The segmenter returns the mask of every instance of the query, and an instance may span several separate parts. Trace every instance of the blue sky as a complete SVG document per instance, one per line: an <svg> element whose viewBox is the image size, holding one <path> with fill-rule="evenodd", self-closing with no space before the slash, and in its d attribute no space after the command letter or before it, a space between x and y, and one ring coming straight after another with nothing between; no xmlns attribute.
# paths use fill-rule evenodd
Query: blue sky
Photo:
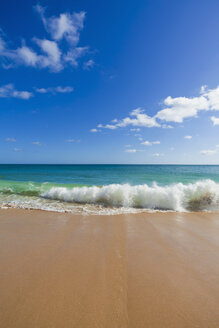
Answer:
<svg viewBox="0 0 219 328"><path fill-rule="evenodd" d="M20 0L18 8L16 0L2 0L0 7L0 163L152 163L219 164L219 2L198 0L182 1L148 0L77 1L43 0L39 2L27 0Z"/></svg>

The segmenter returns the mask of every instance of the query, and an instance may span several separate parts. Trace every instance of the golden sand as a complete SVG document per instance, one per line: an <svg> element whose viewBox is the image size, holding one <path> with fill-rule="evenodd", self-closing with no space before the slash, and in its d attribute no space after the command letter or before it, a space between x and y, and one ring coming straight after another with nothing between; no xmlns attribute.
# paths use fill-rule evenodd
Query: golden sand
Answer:
<svg viewBox="0 0 219 328"><path fill-rule="evenodd" d="M208 328L219 327L219 215L211 213L195 213L191 214L167 213L108 216L83 216L37 211L2 209L0 213L0 328L83 328L96 327L105 328L130 327L137 328L144 327L181 328L199 327Z"/></svg>

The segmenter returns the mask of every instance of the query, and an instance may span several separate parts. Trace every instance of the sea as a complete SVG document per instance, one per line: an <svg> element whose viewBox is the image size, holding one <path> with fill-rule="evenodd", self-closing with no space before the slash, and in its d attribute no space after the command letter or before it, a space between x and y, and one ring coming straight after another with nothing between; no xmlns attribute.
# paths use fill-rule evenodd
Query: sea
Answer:
<svg viewBox="0 0 219 328"><path fill-rule="evenodd" d="M16 208L35 209L50 211L78 213L86 215L109 215L127 213L166 211L186 212L193 211L219 211L219 165L11 165L1 164L0 169L0 207L6 209L12 207Z"/></svg>

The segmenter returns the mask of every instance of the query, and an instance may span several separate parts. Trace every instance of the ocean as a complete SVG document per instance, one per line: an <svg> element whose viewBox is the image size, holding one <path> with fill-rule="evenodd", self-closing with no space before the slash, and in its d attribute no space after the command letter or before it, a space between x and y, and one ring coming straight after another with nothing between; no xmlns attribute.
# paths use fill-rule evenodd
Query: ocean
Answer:
<svg viewBox="0 0 219 328"><path fill-rule="evenodd" d="M147 211L176 211L180 212L191 211L219 211L219 165L0 165L0 207L5 208L14 207L18 208L37 209L52 211L88 214L109 214L132 213Z"/></svg>

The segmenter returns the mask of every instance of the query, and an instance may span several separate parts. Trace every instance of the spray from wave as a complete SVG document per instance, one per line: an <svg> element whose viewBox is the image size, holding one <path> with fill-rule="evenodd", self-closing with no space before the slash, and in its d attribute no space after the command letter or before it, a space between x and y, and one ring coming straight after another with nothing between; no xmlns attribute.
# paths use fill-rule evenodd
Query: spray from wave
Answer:
<svg viewBox="0 0 219 328"><path fill-rule="evenodd" d="M69 202L95 204L102 204L106 206L126 207L163 210L183 211L190 210L195 211L202 210L219 209L219 184L217 184L211 180L207 180L185 185L181 183L174 184L169 186L158 186L155 182L151 187L146 184L142 185L132 186L128 184L121 185L119 184L115 184L99 187L94 186L90 187L77 187L70 189L70 190L64 187L53 187L42 195L45 198Z"/></svg>
<svg viewBox="0 0 219 328"><path fill-rule="evenodd" d="M15 182L17 183L4 181L0 185L0 204L7 206L7 205L15 207L44 209L46 210L76 212L75 211L91 212L94 214L114 214L128 212L155 210L167 211L168 210L181 212L184 211L219 211L219 185L210 179L188 184L179 183L163 186L154 183L150 185L145 184L141 185L117 184L105 185L100 187L96 186L65 186L43 183L43 184Z"/></svg>

